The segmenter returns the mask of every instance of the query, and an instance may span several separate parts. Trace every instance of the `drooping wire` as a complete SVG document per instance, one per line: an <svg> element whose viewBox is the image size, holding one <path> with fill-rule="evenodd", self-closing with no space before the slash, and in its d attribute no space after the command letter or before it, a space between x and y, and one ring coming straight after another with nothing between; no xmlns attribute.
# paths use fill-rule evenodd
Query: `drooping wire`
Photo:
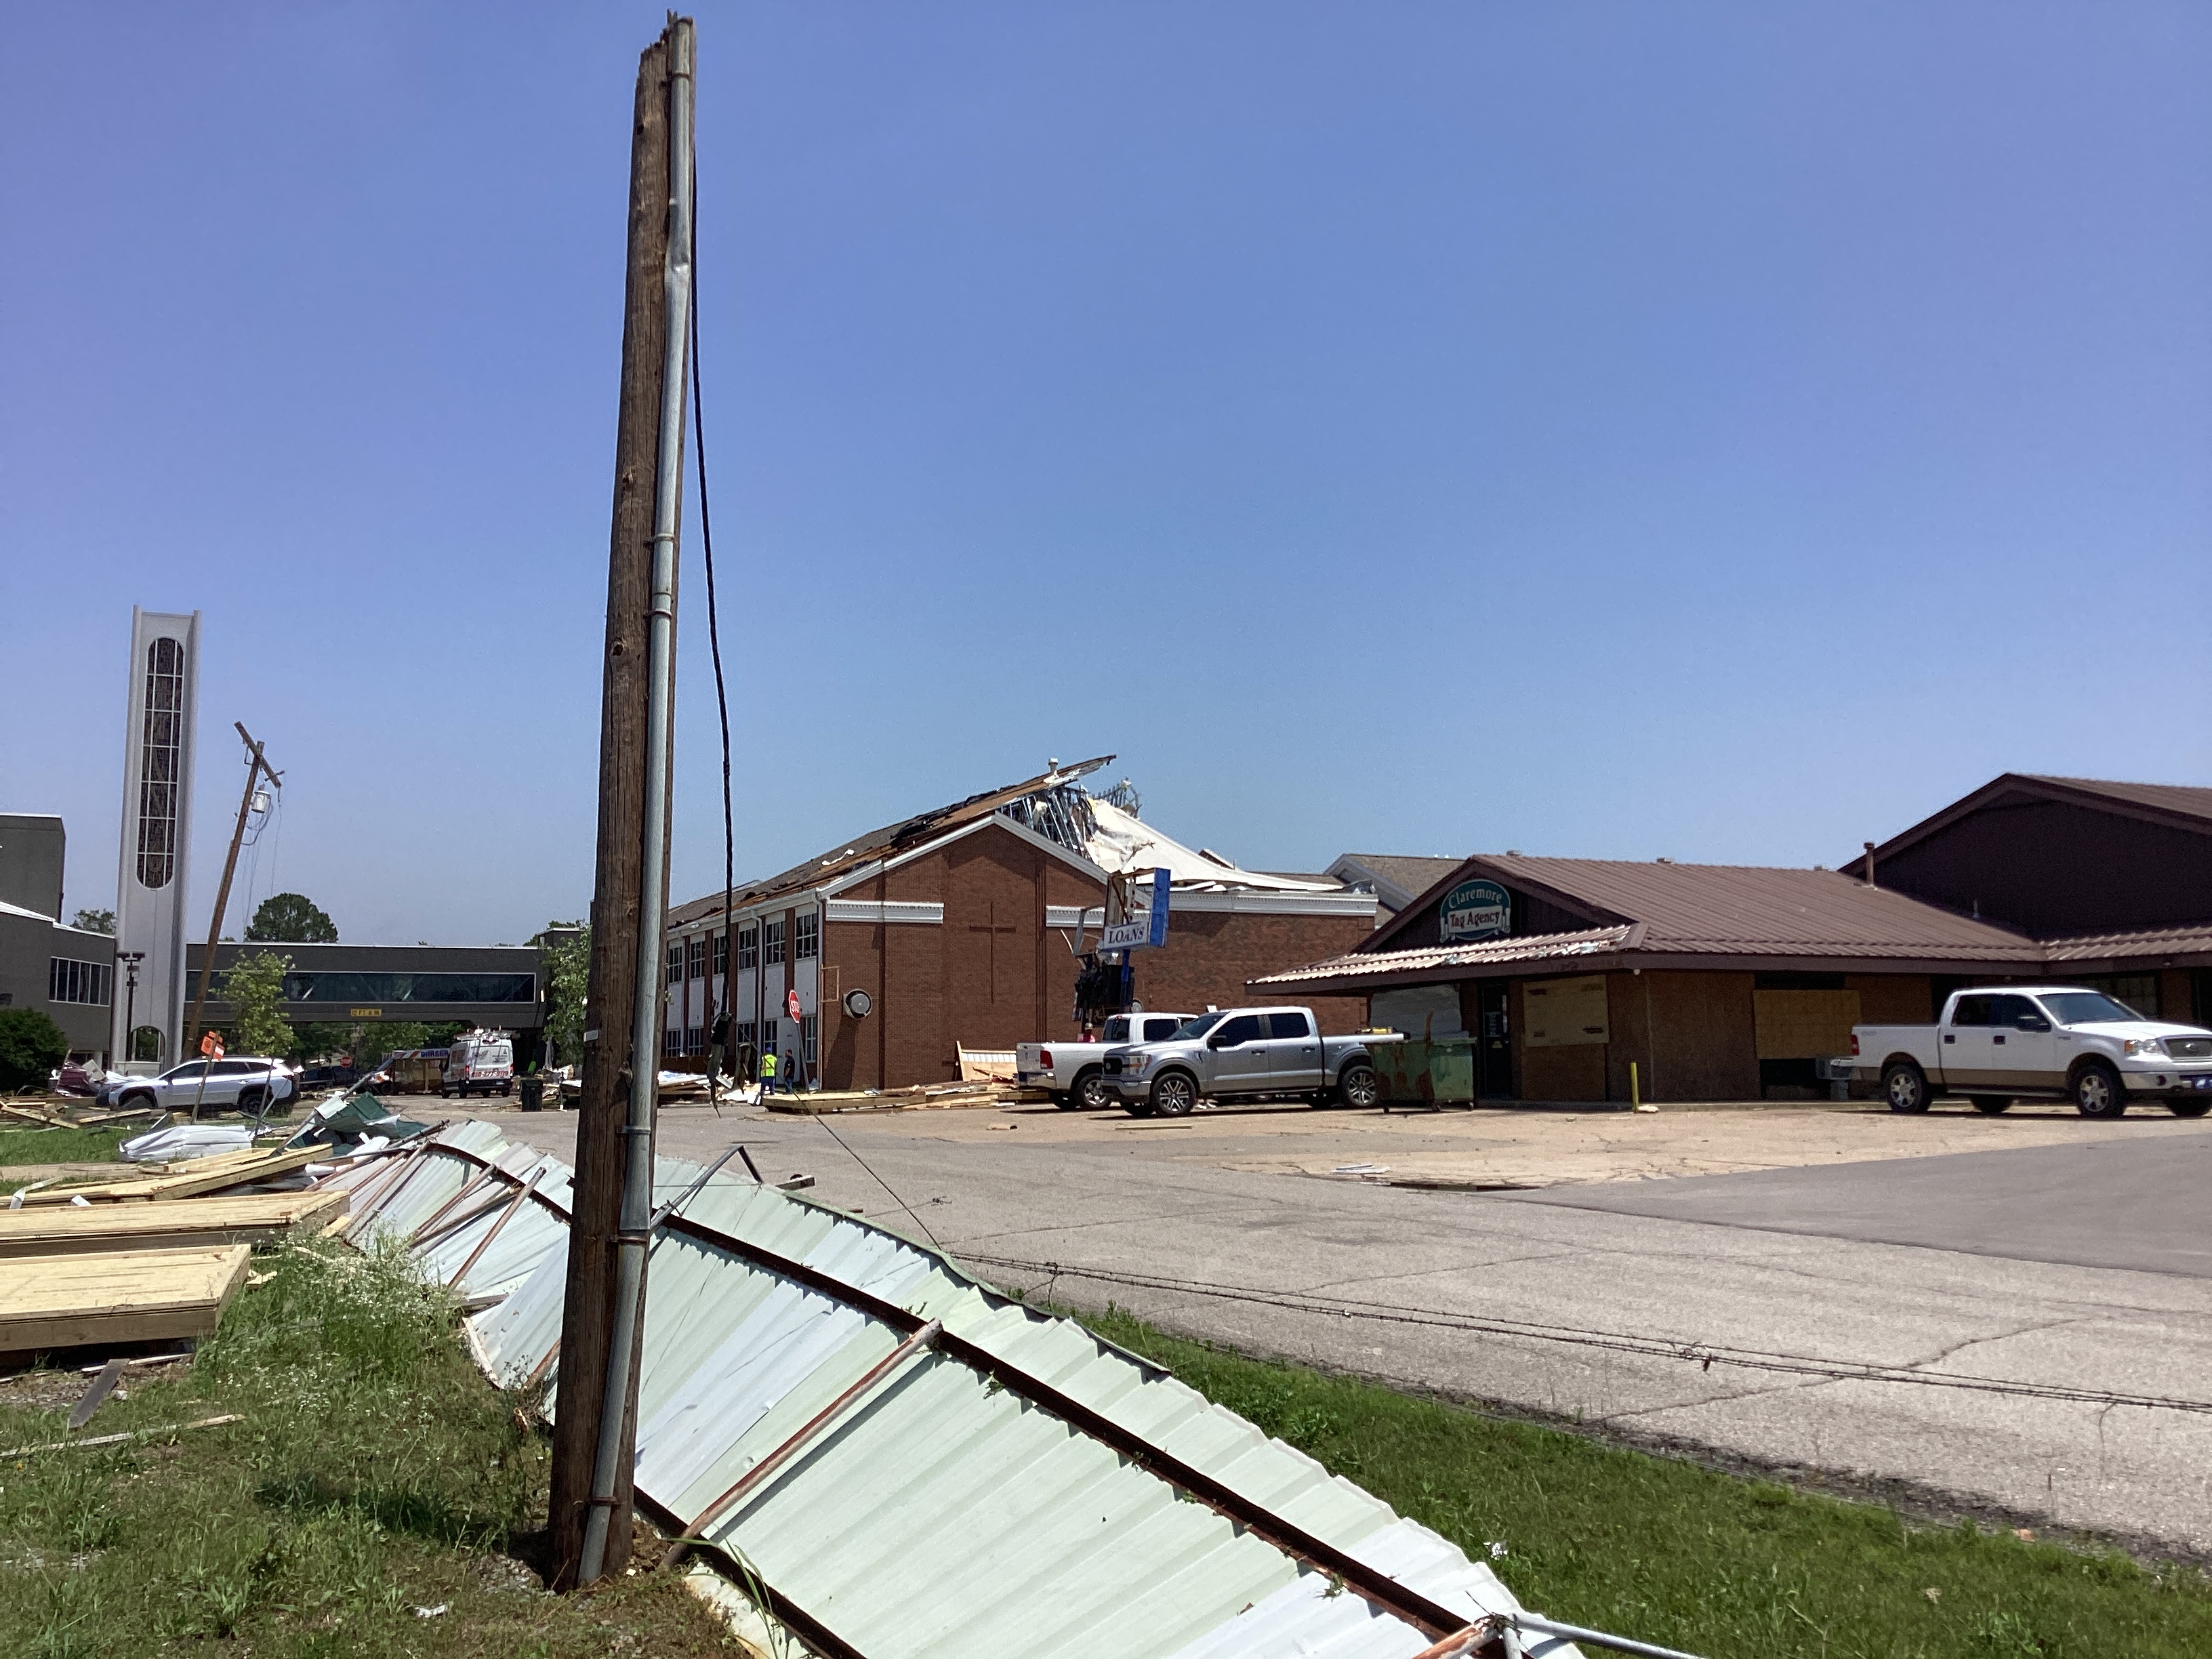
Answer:
<svg viewBox="0 0 2212 1659"><path fill-rule="evenodd" d="M813 1114L815 1121L829 1133L830 1136L900 1206L938 1249L943 1250L946 1248L923 1218L867 1162L860 1153L840 1136L823 1114Z"/></svg>
<svg viewBox="0 0 2212 1659"><path fill-rule="evenodd" d="M725 867L722 917L726 956L722 994L717 1000L719 1014L726 1020L732 1011L736 967L736 944L732 928L734 867L732 756L725 673L720 642L714 559L713 555L706 466L698 324L700 285L697 260L698 228L696 162L692 178L693 303L690 308L688 349L702 544L708 616L709 641L717 697L721 759ZM943 1247L921 1216L817 1113L816 1119L835 1140L902 1208L933 1244ZM709 1082L709 1100L714 1099L714 1086Z"/></svg>
<svg viewBox="0 0 2212 1659"><path fill-rule="evenodd" d="M714 558L712 549L703 426L703 398L701 387L698 315L700 291L696 258L697 239L696 173L695 165L692 179L693 301L689 309L689 350L701 532L709 628L709 639L720 725L725 877L722 912L723 982L709 1025L710 1035L718 1024L724 1031L723 1058L731 1058L728 1036L733 1010L737 952L732 928L734 858L731 739L724 667L720 641ZM710 1060L709 1101L714 1102L715 1091ZM711 955L708 964L709 985L713 985Z"/></svg>

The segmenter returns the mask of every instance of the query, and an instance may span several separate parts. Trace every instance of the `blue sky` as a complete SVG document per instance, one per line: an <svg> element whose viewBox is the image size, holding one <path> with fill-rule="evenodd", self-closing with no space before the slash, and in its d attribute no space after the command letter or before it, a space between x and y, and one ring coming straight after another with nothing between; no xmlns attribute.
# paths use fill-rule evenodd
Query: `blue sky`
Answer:
<svg viewBox="0 0 2212 1659"><path fill-rule="evenodd" d="M707 4L700 13L702 320L709 465L737 718L739 874L775 869L854 831L1078 756L1115 750L1161 828L1261 868L1316 869L1345 849L1831 864L2004 769L2211 783L2212 11L2196 4ZM112 902L129 607L205 612L195 908L204 918L241 775L229 722L242 718L287 771L283 823L256 853L250 891L306 890L356 939L508 940L588 905L629 97L657 6L12 7L0 34L0 635L8 645L0 808L67 816L71 905ZM676 890L719 884L719 779L696 543L683 590Z"/></svg>

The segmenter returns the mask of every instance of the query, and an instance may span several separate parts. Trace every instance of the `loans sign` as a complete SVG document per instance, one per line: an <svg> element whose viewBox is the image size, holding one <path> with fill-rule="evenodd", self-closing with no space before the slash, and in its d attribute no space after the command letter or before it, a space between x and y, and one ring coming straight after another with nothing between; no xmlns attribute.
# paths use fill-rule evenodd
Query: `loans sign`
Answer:
<svg viewBox="0 0 2212 1659"><path fill-rule="evenodd" d="M1164 867L1153 872L1150 910L1135 910L1122 921L1109 921L1101 936L1100 949L1114 950L1164 946L1170 912L1170 872ZM1128 897L1133 901L1134 891Z"/></svg>
<svg viewBox="0 0 2212 1659"><path fill-rule="evenodd" d="M1471 880L1456 884L1443 898L1439 908L1439 940L1447 943L1504 937L1510 933L1510 896L1504 888L1490 880Z"/></svg>

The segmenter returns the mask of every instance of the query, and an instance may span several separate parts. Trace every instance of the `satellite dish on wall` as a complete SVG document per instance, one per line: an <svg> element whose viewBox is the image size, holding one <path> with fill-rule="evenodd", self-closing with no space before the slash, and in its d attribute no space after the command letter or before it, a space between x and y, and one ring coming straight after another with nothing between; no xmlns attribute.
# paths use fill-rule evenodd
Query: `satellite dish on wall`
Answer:
<svg viewBox="0 0 2212 1659"><path fill-rule="evenodd" d="M872 1010L872 999L866 990L856 988L846 993L841 1001L848 1015L855 1019L865 1018Z"/></svg>

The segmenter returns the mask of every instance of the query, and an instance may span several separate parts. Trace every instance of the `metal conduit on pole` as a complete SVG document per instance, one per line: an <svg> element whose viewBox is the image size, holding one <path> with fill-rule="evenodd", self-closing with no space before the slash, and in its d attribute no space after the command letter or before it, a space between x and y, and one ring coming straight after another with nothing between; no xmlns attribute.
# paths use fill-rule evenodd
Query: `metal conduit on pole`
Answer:
<svg viewBox="0 0 2212 1659"><path fill-rule="evenodd" d="M651 597L647 614L647 705L644 753L642 859L634 974L628 1113L623 1129L621 1209L616 1239L614 1303L578 1582L586 1585L602 1576L624 1473L634 1461L631 1387L641 1329L651 1218L654 1120L662 1018L660 985L665 914L674 678L676 592L687 386L686 355L692 296L691 214L694 27L690 19L672 17L667 32L669 105L667 242L663 278L665 315L653 519Z"/></svg>

